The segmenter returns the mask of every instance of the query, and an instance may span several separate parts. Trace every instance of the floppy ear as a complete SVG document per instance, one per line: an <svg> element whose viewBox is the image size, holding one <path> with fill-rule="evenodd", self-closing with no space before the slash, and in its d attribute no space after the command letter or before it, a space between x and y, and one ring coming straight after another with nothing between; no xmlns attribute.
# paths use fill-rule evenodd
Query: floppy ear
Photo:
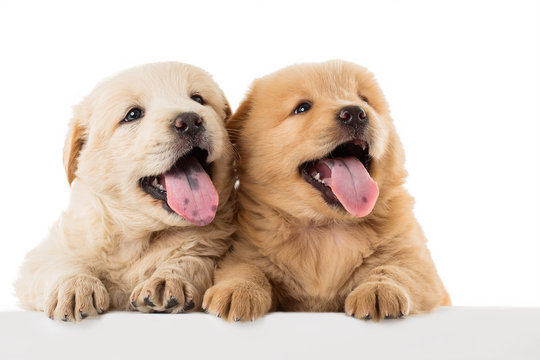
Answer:
<svg viewBox="0 0 540 360"><path fill-rule="evenodd" d="M78 115L78 109L76 109L74 118L70 122L67 135L64 146L63 155L63 162L69 184L71 185L76 176L75 175L78 165L78 158L87 136L85 127L81 123L80 117Z"/></svg>
<svg viewBox="0 0 540 360"><path fill-rule="evenodd" d="M243 123L248 117L251 110L252 104L252 90L250 90L234 114L230 117L226 123L226 127L228 131L230 139L234 147L238 146L239 135L242 129Z"/></svg>
<svg viewBox="0 0 540 360"><path fill-rule="evenodd" d="M227 100L225 100L225 106L223 110L224 110L225 114L224 123L226 123L228 121L232 114L232 111L229 104Z"/></svg>

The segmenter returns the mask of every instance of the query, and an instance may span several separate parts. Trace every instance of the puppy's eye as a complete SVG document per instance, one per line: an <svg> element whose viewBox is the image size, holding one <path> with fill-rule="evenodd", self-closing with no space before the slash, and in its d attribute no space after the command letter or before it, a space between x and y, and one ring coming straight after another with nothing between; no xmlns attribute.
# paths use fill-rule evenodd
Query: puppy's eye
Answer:
<svg viewBox="0 0 540 360"><path fill-rule="evenodd" d="M141 118L144 116L144 112L142 109L138 108L131 108L127 113L122 122L130 122Z"/></svg>
<svg viewBox="0 0 540 360"><path fill-rule="evenodd" d="M201 105L205 105L205 102L203 98L202 97L202 96L196 94L191 96L191 99L201 104Z"/></svg>
<svg viewBox="0 0 540 360"><path fill-rule="evenodd" d="M359 94L359 96L361 99L363 101L369 104L369 102L367 98L368 97L362 96L364 95Z"/></svg>
<svg viewBox="0 0 540 360"><path fill-rule="evenodd" d="M312 104L308 102L303 102L296 107L293 113L295 114L299 114L304 113L310 110L312 106Z"/></svg>

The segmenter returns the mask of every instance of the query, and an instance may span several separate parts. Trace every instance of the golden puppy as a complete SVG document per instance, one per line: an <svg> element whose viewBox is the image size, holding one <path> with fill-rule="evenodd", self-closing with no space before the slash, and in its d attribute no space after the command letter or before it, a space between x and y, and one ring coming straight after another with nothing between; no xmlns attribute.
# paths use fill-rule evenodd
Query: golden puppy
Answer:
<svg viewBox="0 0 540 360"><path fill-rule="evenodd" d="M169 312L176 313L200 308L203 293L211 284L215 260L225 252L230 244L232 209L230 202L234 181L232 171L232 148L223 123L230 114L230 108L222 92L206 72L196 67L179 63L155 63L128 70L105 80L75 108L64 150L64 163L68 179L72 186L71 200L67 210L53 227L48 238L28 254L15 287L18 296L26 308L44 311L50 317L64 321L78 321L109 309Z"/></svg>
<svg viewBox="0 0 540 360"><path fill-rule="evenodd" d="M233 143L239 150L238 229L232 251L215 272L215 285L206 292L202 308L227 320L251 320L273 310L296 311L342 311L361 319L399 318L411 314L429 311L441 304L449 304L449 299L432 262L423 233L413 214L413 200L403 186L406 176L402 147L391 120L386 102L371 73L351 63L333 61L325 63L292 66L255 81L247 97L227 124Z"/></svg>

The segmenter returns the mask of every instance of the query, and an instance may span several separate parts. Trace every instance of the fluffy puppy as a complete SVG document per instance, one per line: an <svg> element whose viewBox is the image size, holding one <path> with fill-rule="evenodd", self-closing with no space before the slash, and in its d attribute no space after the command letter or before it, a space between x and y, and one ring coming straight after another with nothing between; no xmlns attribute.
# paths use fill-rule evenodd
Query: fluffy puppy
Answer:
<svg viewBox="0 0 540 360"><path fill-rule="evenodd" d="M255 81L245 100L227 124L232 140L240 155L238 167L239 177L237 227L233 248L215 273L215 285L206 292L202 308L227 320L252 320L272 310L295 311L341 311L360 319L400 318L410 314L429 311L441 304L449 304L449 299L430 257L422 231L413 214L413 200L403 186L406 176L402 147L391 120L387 104L371 73L359 66L341 61L331 61L326 63L297 65L289 67Z"/></svg>
<svg viewBox="0 0 540 360"><path fill-rule="evenodd" d="M64 149L64 165L71 188L71 197L68 209L53 226L47 239L27 255L15 288L23 306L29 309L44 311L49 317L64 321L78 321L111 309L177 313L200 308L203 293L211 284L215 260L227 250L231 233L232 208L230 204L234 180L232 172L232 149L224 124L230 113L230 108L222 92L206 72L190 65L172 62L151 64L127 70L102 82L75 108Z"/></svg>

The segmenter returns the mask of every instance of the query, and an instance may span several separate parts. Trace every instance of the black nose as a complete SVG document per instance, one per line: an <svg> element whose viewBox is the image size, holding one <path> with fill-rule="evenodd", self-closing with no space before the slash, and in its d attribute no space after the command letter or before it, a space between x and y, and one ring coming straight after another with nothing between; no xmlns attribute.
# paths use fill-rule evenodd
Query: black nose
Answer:
<svg viewBox="0 0 540 360"><path fill-rule="evenodd" d="M203 120L198 114L191 112L183 113L178 115L174 121L174 126L177 132L184 135L193 136L204 130Z"/></svg>
<svg viewBox="0 0 540 360"><path fill-rule="evenodd" d="M361 107L357 106L346 106L339 110L337 117L339 121L343 124L353 127L354 129L358 129L364 126L368 123L368 117L365 111Z"/></svg>

